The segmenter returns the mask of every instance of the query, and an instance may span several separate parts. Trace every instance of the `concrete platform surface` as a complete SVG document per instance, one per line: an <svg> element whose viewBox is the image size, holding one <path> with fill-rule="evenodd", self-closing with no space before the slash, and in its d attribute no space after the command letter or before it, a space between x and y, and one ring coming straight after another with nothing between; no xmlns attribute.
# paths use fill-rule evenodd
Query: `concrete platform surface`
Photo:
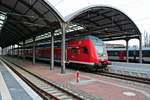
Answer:
<svg viewBox="0 0 150 100"><path fill-rule="evenodd" d="M31 61L25 61L14 58L7 57L7 59L8 59L14 62L23 67L44 77L47 79L52 80L67 87L70 87L74 89L83 91L90 94L94 96L100 97L104 100L150 100L150 85L141 84L139 83L133 82L117 79L112 78L98 75L90 73L82 72L80 72L80 81L78 84L76 81L76 70L70 69L66 69L66 74L61 74L60 71L61 70L60 67L54 67L54 70L49 70L50 68L49 64L39 63L37 63L33 65Z"/></svg>
<svg viewBox="0 0 150 100"><path fill-rule="evenodd" d="M0 100L42 100L42 98L37 94L25 83L13 72L0 60Z"/></svg>
<svg viewBox="0 0 150 100"><path fill-rule="evenodd" d="M112 65L109 65L108 68L110 72L122 74L129 75L133 76L146 78L150 78L150 64L145 64L133 63L119 62L112 62Z"/></svg>
<svg viewBox="0 0 150 100"><path fill-rule="evenodd" d="M118 62L112 62L112 67L118 67L130 70L133 71L131 70L136 71L141 71L147 73L145 72L150 73L150 64L146 64L134 63Z"/></svg>

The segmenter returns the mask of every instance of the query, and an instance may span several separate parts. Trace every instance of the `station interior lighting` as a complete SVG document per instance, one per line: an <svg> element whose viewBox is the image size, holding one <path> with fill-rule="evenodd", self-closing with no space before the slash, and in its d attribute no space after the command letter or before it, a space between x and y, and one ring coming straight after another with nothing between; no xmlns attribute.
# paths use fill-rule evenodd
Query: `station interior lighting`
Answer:
<svg viewBox="0 0 150 100"><path fill-rule="evenodd" d="M0 12L0 32L2 30L2 26L3 27L5 22L7 18L6 14L2 12Z"/></svg>
<svg viewBox="0 0 150 100"><path fill-rule="evenodd" d="M86 29L82 26L77 24L69 24L66 30L66 34L67 33L79 30L83 30ZM48 33L45 33L36 37L35 41L37 41L49 38L51 37L51 32L46 32ZM54 35L55 36L61 35L62 34L61 29L57 29L59 30L55 30ZM28 43L32 43L33 41L32 37L31 39L29 39L25 42Z"/></svg>

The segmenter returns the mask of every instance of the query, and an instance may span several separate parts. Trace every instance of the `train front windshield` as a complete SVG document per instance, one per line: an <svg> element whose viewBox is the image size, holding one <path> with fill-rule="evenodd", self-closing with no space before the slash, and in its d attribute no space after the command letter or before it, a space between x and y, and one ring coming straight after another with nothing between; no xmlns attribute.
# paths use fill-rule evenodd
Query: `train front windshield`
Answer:
<svg viewBox="0 0 150 100"><path fill-rule="evenodd" d="M107 54L105 46L103 42L103 41L96 37L92 36L87 36L85 37L91 40L92 40L93 43L95 47L96 52L99 57L106 56L107 55L106 52Z"/></svg>
<svg viewBox="0 0 150 100"><path fill-rule="evenodd" d="M104 52L105 54L104 46L102 45L95 45L95 47L96 51L99 56L103 56Z"/></svg>
<svg viewBox="0 0 150 100"><path fill-rule="evenodd" d="M95 43L94 44L96 52L99 57L106 56L106 49L104 44L103 41L100 40Z"/></svg>

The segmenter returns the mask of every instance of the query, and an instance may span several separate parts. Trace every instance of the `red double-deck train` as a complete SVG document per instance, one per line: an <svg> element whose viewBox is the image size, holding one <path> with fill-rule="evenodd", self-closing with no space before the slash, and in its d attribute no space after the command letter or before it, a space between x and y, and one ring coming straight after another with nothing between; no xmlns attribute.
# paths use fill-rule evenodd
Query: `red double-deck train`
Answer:
<svg viewBox="0 0 150 100"><path fill-rule="evenodd" d="M89 67L89 66L97 69L105 69L107 66L108 62L108 58L106 48L103 42L103 41L96 37L92 36L85 36L85 37L69 40L66 43L66 60L68 64L76 64L85 65ZM36 46L36 59L39 59L50 60L50 44L46 44L42 45ZM61 56L61 52L60 43L56 43L58 44L55 44L54 53L54 61L59 62L60 62ZM19 49L19 55L21 55L25 54L26 57L32 57L32 49L31 47L27 47L25 50L21 49ZM15 50L16 53L13 53L17 55L17 50Z"/></svg>

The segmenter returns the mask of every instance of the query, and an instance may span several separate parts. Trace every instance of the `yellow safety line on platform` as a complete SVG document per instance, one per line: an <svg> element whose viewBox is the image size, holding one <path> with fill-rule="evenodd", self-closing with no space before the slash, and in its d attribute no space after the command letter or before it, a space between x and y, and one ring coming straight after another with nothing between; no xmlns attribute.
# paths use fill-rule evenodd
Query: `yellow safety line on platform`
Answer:
<svg viewBox="0 0 150 100"><path fill-rule="evenodd" d="M0 91L2 98L2 100L12 100L12 98L6 85L2 75L0 71Z"/></svg>

